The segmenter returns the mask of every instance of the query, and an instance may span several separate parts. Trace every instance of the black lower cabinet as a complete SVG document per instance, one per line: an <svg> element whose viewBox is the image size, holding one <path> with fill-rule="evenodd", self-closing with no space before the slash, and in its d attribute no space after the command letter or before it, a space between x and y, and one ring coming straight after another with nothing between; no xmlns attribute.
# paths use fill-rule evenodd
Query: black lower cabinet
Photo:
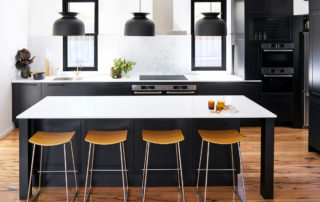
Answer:
<svg viewBox="0 0 320 202"><path fill-rule="evenodd" d="M292 125L294 118L294 98L295 98L293 93L262 93L261 98L261 105L275 114L277 115L276 124L279 125Z"/></svg>
<svg viewBox="0 0 320 202"><path fill-rule="evenodd" d="M131 87L131 83L72 83L74 84L69 84L70 94L72 96L102 96L111 95L109 96L116 95L120 95L118 96L125 95L130 95L132 94Z"/></svg>
<svg viewBox="0 0 320 202"><path fill-rule="evenodd" d="M310 114L309 133L309 151L315 151L320 152L320 98L315 98L311 96L310 99Z"/></svg>
<svg viewBox="0 0 320 202"><path fill-rule="evenodd" d="M18 126L18 121L16 121L16 116L35 104L42 99L41 88L42 90L42 85L38 83L39 84L16 83L18 84L12 84L12 121L14 121L16 125L17 128Z"/></svg>
<svg viewBox="0 0 320 202"><path fill-rule="evenodd" d="M42 97L44 98L48 96L68 96L69 94L69 86L71 85L64 83L56 83L58 84L52 83L54 84L42 84Z"/></svg>

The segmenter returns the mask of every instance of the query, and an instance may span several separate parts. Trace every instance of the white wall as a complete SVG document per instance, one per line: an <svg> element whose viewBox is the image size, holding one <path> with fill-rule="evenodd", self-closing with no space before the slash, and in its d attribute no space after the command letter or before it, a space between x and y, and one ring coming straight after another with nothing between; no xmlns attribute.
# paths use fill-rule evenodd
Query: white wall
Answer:
<svg viewBox="0 0 320 202"><path fill-rule="evenodd" d="M17 50L27 47L27 43L28 5L28 0L11 0L7 1L1 1L0 23L0 27L5 29L0 32L0 65L1 69L0 78L0 119L0 137L4 136L13 129L12 120L12 95L11 80L17 73L14 66L15 62L15 57Z"/></svg>
<svg viewBox="0 0 320 202"><path fill-rule="evenodd" d="M294 0L294 15L308 15L309 13L309 1L301 0Z"/></svg>
<svg viewBox="0 0 320 202"><path fill-rule="evenodd" d="M132 12L139 10L139 0L99 0L99 38L98 73L110 74L109 70L112 66L114 57L124 57L137 63L130 75L147 74L206 74L209 72L191 72L191 35L170 36L166 35L161 35L154 37L124 37L123 35L125 22L132 17ZM61 11L61 0L30 0L29 15L29 28L28 45L31 52L37 57L32 68L33 71L43 71L45 67L45 54L48 49L53 57L53 72L62 67L62 41L61 37L55 37L51 36L53 21L59 17L57 13ZM190 34L190 10L191 0L173 0L173 8L174 12L173 19L173 24L174 30L187 30ZM142 11L145 12L153 13L153 0L142 0ZM230 61L231 49L228 49L228 61ZM227 63L229 73L231 62ZM230 36L227 44L231 44ZM151 14L148 18L152 18ZM232 27L228 27L230 31Z"/></svg>

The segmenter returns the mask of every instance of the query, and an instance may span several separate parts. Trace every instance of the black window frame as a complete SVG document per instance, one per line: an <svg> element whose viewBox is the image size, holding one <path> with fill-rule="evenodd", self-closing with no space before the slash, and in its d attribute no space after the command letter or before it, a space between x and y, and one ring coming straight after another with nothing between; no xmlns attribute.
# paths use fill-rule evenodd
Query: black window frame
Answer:
<svg viewBox="0 0 320 202"><path fill-rule="evenodd" d="M221 17L227 24L227 7L226 0L191 0L191 34L192 40L191 44L192 54L192 71L226 71L226 59L227 55L226 48L226 37L222 37L222 66L196 67L195 64L195 36L194 32L195 26L195 3L203 2L204 3L208 3L221 2Z"/></svg>
<svg viewBox="0 0 320 202"><path fill-rule="evenodd" d="M69 10L69 3L89 3L91 2L95 4L95 22L94 27L95 25L94 32L96 33L91 33L87 34L86 32L85 36L94 36L94 67L87 67L83 66L81 70L82 71L98 71L98 43L99 23L99 0L63 0L63 12L68 12ZM63 71L74 71L78 68L76 67L69 67L68 64L68 37L64 35L63 40Z"/></svg>

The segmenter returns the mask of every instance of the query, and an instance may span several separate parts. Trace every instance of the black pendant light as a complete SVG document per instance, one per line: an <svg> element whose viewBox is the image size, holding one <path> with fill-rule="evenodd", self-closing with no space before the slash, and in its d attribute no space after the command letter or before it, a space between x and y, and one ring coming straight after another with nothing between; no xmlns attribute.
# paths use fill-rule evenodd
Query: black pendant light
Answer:
<svg viewBox="0 0 320 202"><path fill-rule="evenodd" d="M75 17L79 14L78 13L72 12L60 12L60 13L62 16L63 17L59 19L54 22L53 29L53 35L60 36L78 36L85 35L85 27L83 22L77 18Z"/></svg>
<svg viewBox="0 0 320 202"><path fill-rule="evenodd" d="M218 17L220 13L214 12L212 12L212 4L210 4L210 12L202 13L204 16L205 17L199 20L198 20L195 26L195 35L198 36L226 36L227 34L227 27L225 21Z"/></svg>
<svg viewBox="0 0 320 202"><path fill-rule="evenodd" d="M135 12L133 13L134 17L126 22L125 26L124 35L127 36L155 36L155 27L154 22L147 18L148 13L141 12L141 0L138 2L140 3L139 6L140 11L139 12Z"/></svg>

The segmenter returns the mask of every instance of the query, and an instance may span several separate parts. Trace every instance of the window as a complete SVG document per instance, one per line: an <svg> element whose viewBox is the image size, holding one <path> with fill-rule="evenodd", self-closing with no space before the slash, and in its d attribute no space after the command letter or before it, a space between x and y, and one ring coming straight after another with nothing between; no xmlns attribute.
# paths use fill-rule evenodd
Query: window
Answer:
<svg viewBox="0 0 320 202"><path fill-rule="evenodd" d="M194 36L194 30L196 22L204 16L200 13L207 12L217 12L222 13L218 16L226 21L226 0L192 0L191 12L192 18L191 32L192 34L192 71L203 70L226 70L226 38L218 36Z"/></svg>
<svg viewBox="0 0 320 202"><path fill-rule="evenodd" d="M80 63L83 71L97 71L97 65L98 61L97 57L98 47L98 9L98 0L63 0L63 12L76 12L80 14L77 16L85 25L85 36L69 36L63 38L63 71L74 71Z"/></svg>

